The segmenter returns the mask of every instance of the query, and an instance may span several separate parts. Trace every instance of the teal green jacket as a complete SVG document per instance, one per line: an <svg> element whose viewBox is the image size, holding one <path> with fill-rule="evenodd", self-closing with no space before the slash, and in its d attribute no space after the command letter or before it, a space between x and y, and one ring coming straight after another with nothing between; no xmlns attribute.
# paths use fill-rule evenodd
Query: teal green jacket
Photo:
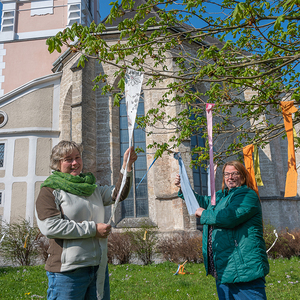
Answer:
<svg viewBox="0 0 300 300"><path fill-rule="evenodd" d="M216 206L210 205L210 196L201 196L195 193L196 198L200 206L206 210L201 214L200 222L203 226L203 254L205 267L208 275L208 252L207 248L208 242L208 225L213 226L212 241L212 247L214 263L218 278L221 283L227 283L248 282L266 276L269 272L269 266L263 234L262 213L260 201L255 191L244 185L240 187L218 191L216 194ZM177 195L183 199L181 189Z"/></svg>

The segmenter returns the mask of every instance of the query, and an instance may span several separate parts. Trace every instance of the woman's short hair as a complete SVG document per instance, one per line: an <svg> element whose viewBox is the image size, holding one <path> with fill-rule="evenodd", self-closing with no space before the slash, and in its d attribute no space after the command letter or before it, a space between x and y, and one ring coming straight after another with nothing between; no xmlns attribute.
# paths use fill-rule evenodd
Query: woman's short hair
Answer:
<svg viewBox="0 0 300 300"><path fill-rule="evenodd" d="M61 140L57 145L53 147L52 152L50 158L50 168L54 170L59 171L60 165L60 160L64 158L67 155L73 152L74 149L77 149L81 156L82 152L82 145L80 145L74 142L75 141L71 141Z"/></svg>
<svg viewBox="0 0 300 300"><path fill-rule="evenodd" d="M230 161L225 163L223 167L222 173L223 173L222 187L222 191L224 191L225 187L225 181L224 172L226 167L228 166L232 166L240 173L241 179L242 184L246 184L247 186L248 187L254 190L254 186L250 175L249 173L241 162L234 160L235 161Z"/></svg>

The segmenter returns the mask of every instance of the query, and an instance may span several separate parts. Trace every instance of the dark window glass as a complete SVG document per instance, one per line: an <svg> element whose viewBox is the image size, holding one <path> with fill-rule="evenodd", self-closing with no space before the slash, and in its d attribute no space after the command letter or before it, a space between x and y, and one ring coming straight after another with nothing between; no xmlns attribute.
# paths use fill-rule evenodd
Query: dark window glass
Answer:
<svg viewBox="0 0 300 300"><path fill-rule="evenodd" d="M208 193L208 183L207 172L204 167L200 166L196 167L193 167L193 173L194 189L198 194L203 195L207 195ZM200 146L203 147L205 146L205 140L202 136L202 131L199 131L199 133L191 137L191 148L198 147ZM200 225L200 218L197 218L197 225ZM192 121L193 119L194 121L195 117L193 114L191 117ZM192 159L196 159L196 155L194 155Z"/></svg>
<svg viewBox="0 0 300 300"><path fill-rule="evenodd" d="M147 171L147 162L145 153L139 153L138 158L134 165L133 170L134 178L134 182L129 195L125 201L121 202L122 218L146 217L149 215L148 208L148 201L147 178L145 177L142 183L138 186L142 178ZM123 155L128 147L129 138L128 136L128 132L127 115L125 98L120 101L120 141L121 161L121 165L123 161ZM144 131L139 128L135 128L133 134L133 142L134 148L142 148L146 153L146 135ZM137 116L144 116L144 101L142 96L139 101L139 105L137 111Z"/></svg>
<svg viewBox="0 0 300 300"><path fill-rule="evenodd" d="M3 167L4 165L4 153L5 145L6 144L2 143L0 145L0 167Z"/></svg>

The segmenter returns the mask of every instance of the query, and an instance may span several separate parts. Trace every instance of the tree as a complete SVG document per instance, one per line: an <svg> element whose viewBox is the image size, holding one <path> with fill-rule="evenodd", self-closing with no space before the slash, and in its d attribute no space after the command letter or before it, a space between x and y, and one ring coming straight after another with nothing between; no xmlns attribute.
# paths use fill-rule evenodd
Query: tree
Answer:
<svg viewBox="0 0 300 300"><path fill-rule="evenodd" d="M94 58L103 63L113 64L119 68L114 77L121 77L118 86L121 91L116 92L108 82L102 89L104 93L113 92L117 105L124 87L124 75L127 66L144 72L149 87L154 87L163 80L171 79L162 98L157 102L157 107L150 110L144 118L138 120L140 126L150 128L157 125L172 127L174 135L165 143L155 143L149 147L157 147L156 155L161 155L163 151L177 147L182 141L195 134L201 133L206 136L205 102L214 103L214 139L220 147L216 149L215 161L218 162L229 156L241 153L243 146L251 143L263 147L273 139L285 134L279 102L287 99L299 104L300 92L299 82L300 30L298 22L300 18L300 2L296 0L270 1L256 0L235 1L231 0L215 1L189 0L176 1L166 0L133 1L127 0L111 2L111 12L103 24L92 23L89 28L76 24L46 41L50 51L61 51L62 45L67 45L71 51L82 53L79 63L83 66L86 60ZM123 15L125 20L118 22L119 41L113 45L106 42L103 34L107 26ZM192 152L198 154L193 163L198 164L209 157L207 148L195 147ZM176 117L166 115L164 108L170 105L180 105L182 109ZM95 87L107 78L105 74L100 74L95 79ZM300 116L298 112L294 114L293 124L300 123ZM246 100L244 96L246 90L252 90L252 97ZM173 69L167 68L171 57L175 65ZM126 14L131 11L135 12L133 17L126 19ZM295 146L300 147L300 138L295 138ZM201 84L207 87L205 91L199 88ZM188 51L188 47L193 47L194 52ZM150 66L149 59L153 62Z"/></svg>

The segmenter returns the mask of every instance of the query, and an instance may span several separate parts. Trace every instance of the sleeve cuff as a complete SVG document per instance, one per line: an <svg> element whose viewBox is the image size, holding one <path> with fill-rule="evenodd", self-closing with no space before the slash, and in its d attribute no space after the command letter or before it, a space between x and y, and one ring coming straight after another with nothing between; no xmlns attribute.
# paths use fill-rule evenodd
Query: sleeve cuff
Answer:
<svg viewBox="0 0 300 300"><path fill-rule="evenodd" d="M131 171L127 171L127 177L131 177L133 173L132 169ZM123 167L122 167L120 171L124 176L125 171Z"/></svg>

